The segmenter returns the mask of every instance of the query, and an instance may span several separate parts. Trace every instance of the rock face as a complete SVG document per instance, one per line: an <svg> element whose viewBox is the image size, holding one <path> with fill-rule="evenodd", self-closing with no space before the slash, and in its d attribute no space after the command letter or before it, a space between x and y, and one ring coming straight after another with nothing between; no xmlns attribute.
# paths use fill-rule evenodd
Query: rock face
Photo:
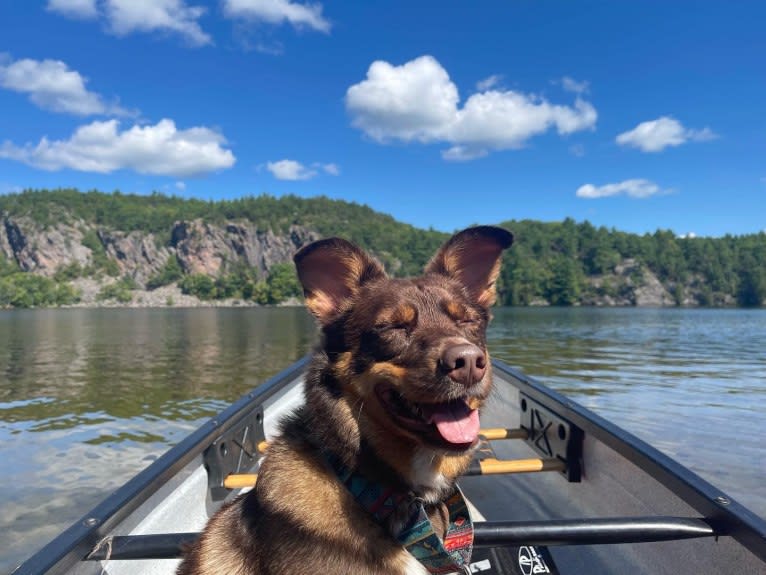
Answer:
<svg viewBox="0 0 766 575"><path fill-rule="evenodd" d="M231 269L233 265L243 263L264 275L277 263L291 261L292 255L302 246L319 238L318 234L298 226L292 226L287 235L276 235L270 230L258 230L251 222L230 222L221 227L198 220L188 222L177 222L172 231L170 243L175 252L182 269L187 273L200 273L213 276L217 276Z"/></svg>
<svg viewBox="0 0 766 575"><path fill-rule="evenodd" d="M152 234L143 234L139 232L126 232L100 230L98 236L108 256L116 262L122 276L126 275L131 277L140 285L144 285L149 278L160 271L166 263L169 257L174 257L173 251L163 246L158 246L157 238Z"/></svg>
<svg viewBox="0 0 766 575"><path fill-rule="evenodd" d="M21 270L51 277L62 268L74 264L86 268L98 261L112 261L116 266L120 276L129 276L142 288L148 279L162 270L170 258L176 258L185 272L218 276L239 265L245 265L255 270L258 276L264 277L275 264L290 261L295 251L304 245L319 238L318 233L299 226L292 226L286 234L277 234L270 230L258 229L249 221L232 221L217 225L199 220L175 222L167 241L154 234L135 231L128 232L94 227L81 221L63 221L52 226L44 227L28 218L2 215L0 219L0 253L8 260L17 263Z"/></svg>
<svg viewBox="0 0 766 575"><path fill-rule="evenodd" d="M675 300L659 280L656 275L649 270L643 268L643 284L635 289L635 305L639 306L658 307L672 306L676 305Z"/></svg>
<svg viewBox="0 0 766 575"><path fill-rule="evenodd" d="M75 224L60 224L51 227L43 228L29 218L4 216L0 221L0 248L7 259L17 262L21 270L51 277L59 268L76 263L86 267L91 261L92 251L82 244L83 237L82 226Z"/></svg>
<svg viewBox="0 0 766 575"><path fill-rule="evenodd" d="M653 272L632 259L626 259L615 267L614 273L603 276L598 276L587 279L596 290L601 292L598 297L587 298L582 302L586 305L603 306L637 306L658 307L675 306L676 302L674 298ZM604 289L609 284L610 289Z"/></svg>

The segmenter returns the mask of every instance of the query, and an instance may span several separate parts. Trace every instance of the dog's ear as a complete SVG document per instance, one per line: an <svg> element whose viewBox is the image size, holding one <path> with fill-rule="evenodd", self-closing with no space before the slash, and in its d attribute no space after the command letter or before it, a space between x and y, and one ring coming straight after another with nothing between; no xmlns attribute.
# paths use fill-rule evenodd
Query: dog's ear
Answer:
<svg viewBox="0 0 766 575"><path fill-rule="evenodd" d="M476 302L485 307L489 307L494 303L496 295L495 283L499 273L502 251L513 243L513 235L508 231L499 227L487 226L479 226L464 230L456 234L441 247L425 268L425 272L441 274L458 280Z"/></svg>
<svg viewBox="0 0 766 575"><path fill-rule="evenodd" d="M346 302L355 295L363 284L375 279L386 277L384 269L378 262L352 243L340 238L329 238L312 243L300 249L293 258L297 269L298 276L304 290L306 306L323 324L329 323L343 309Z"/></svg>

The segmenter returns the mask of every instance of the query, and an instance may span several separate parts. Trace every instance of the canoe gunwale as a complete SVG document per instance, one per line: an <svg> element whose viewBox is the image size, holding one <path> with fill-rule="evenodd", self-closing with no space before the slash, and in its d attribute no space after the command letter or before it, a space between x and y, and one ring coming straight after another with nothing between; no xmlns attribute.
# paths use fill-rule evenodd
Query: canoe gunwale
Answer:
<svg viewBox="0 0 766 575"><path fill-rule="evenodd" d="M162 487L166 482L203 452L212 442L254 409L276 394L305 371L311 356L307 355L255 388L167 451L150 465L128 481L13 571L11 575L61 574L81 560L107 535L121 522Z"/></svg>
<svg viewBox="0 0 766 575"><path fill-rule="evenodd" d="M766 521L696 474L675 460L661 452L636 436L605 419L571 399L545 386L502 361L493 359L494 374L500 372L506 379L511 378L507 383L552 409L560 416L570 421L596 440L606 445L656 480L693 508L712 525L717 533L731 536L766 563Z"/></svg>

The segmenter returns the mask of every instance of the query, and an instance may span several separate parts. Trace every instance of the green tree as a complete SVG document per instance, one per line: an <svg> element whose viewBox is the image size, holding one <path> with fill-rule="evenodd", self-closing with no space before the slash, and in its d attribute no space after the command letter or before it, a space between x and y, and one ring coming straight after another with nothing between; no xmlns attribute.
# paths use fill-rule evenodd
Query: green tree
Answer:
<svg viewBox="0 0 766 575"><path fill-rule="evenodd" d="M273 304L280 303L292 297L299 297L302 293L302 288L293 265L284 263L273 266L266 281L268 292L268 303Z"/></svg>
<svg viewBox="0 0 766 575"><path fill-rule="evenodd" d="M179 282L179 286L183 294L195 296L203 300L208 300L216 298L216 284L214 279L204 274L195 273L187 275Z"/></svg>
<svg viewBox="0 0 766 575"><path fill-rule="evenodd" d="M152 276L147 280L146 285L147 289L152 290L156 289L160 287L174 283L182 279L183 275L183 271L177 259L174 255L170 255L162 269L156 274Z"/></svg>
<svg viewBox="0 0 766 575"><path fill-rule="evenodd" d="M571 306L578 302L581 289L580 275L575 262L571 259L562 257L555 260L553 266L552 275L548 290L547 296L551 304L561 306Z"/></svg>

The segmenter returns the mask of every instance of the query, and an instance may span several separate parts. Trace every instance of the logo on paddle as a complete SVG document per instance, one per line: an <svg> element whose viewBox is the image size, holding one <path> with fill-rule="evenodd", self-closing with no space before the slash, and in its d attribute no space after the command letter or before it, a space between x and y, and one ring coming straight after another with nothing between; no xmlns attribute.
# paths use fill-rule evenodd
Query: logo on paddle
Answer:
<svg viewBox="0 0 766 575"><path fill-rule="evenodd" d="M530 546L523 546L519 548L518 557L518 563L523 575L530 575L549 574L551 572L542 555L538 554L535 548Z"/></svg>

